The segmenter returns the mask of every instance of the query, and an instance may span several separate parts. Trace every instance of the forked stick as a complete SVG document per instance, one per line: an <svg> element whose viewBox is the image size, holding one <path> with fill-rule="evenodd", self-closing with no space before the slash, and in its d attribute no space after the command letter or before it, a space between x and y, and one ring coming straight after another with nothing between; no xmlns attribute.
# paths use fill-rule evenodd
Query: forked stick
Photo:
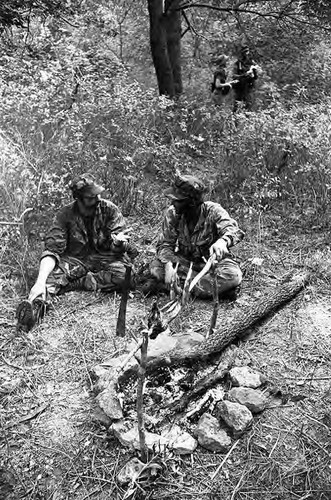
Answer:
<svg viewBox="0 0 331 500"><path fill-rule="evenodd" d="M198 273L192 281L189 287L189 291L190 293L197 284L203 277L205 275L209 272L211 268L215 261L216 256L214 255L216 254L212 254L207 261L205 265L202 270Z"/></svg>

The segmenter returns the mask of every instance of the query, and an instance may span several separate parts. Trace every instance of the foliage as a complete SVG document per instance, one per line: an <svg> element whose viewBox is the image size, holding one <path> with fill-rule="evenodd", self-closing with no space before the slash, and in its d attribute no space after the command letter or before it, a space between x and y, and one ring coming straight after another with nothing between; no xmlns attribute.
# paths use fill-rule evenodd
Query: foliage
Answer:
<svg viewBox="0 0 331 500"><path fill-rule="evenodd" d="M16 26L28 29L32 18L36 16L43 18L49 16L53 16L57 17L63 15L72 14L79 4L79 2L77 2L69 0L41 0L37 1L33 0L6 0L5 2L1 2L0 7L0 25L2 29Z"/></svg>

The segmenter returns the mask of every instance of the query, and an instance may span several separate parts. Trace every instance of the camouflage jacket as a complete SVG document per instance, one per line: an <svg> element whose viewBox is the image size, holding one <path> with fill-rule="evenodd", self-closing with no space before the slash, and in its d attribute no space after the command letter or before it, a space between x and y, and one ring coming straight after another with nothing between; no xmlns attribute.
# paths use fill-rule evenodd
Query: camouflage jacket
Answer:
<svg viewBox="0 0 331 500"><path fill-rule="evenodd" d="M196 262L200 262L202 257L209 258L209 249L211 245L221 238L225 240L229 248L235 245L242 240L244 233L239 228L236 221L230 217L226 210L219 204L209 201L205 201L201 206L201 212L198 221L192 234L190 234L186 221L183 215L177 215L172 204L167 210L163 221L162 230L157 243L157 256L164 264L168 261L176 262L176 253L189 260Z"/></svg>
<svg viewBox="0 0 331 500"><path fill-rule="evenodd" d="M80 213L76 201L62 208L55 217L53 224L46 236L45 241L45 249L41 257L42 258L48 255L55 257L58 264L60 256L69 256L84 259L89 255L97 253L106 254L111 250L113 241L112 235L118 233L124 229L125 223L123 216L117 206L110 201L101 198L96 208L96 212L91 221L91 236L89 240L87 229L83 217Z"/></svg>

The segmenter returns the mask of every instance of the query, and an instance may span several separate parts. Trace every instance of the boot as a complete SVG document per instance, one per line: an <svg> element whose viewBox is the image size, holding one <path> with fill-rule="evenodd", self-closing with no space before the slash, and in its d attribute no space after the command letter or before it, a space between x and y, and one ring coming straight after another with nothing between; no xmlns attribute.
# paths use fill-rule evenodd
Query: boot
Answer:
<svg viewBox="0 0 331 500"><path fill-rule="evenodd" d="M22 331L29 332L35 325L40 323L44 317L47 309L47 303L40 298L36 298L31 302L27 300L23 300L18 306L16 310L17 327L17 331Z"/></svg>
<svg viewBox="0 0 331 500"><path fill-rule="evenodd" d="M159 281L155 278L148 278L141 286L141 290L144 295L156 295L159 293L169 293L169 291L164 282L160 281Z"/></svg>
<svg viewBox="0 0 331 500"><path fill-rule="evenodd" d="M85 276L71 281L66 285L62 286L59 291L58 294L59 295L72 291L91 291L96 292L98 288L98 284L93 274L94 273L88 272Z"/></svg>
<svg viewBox="0 0 331 500"><path fill-rule="evenodd" d="M241 290L241 285L236 286L236 287L221 293L219 296L219 299L222 300L227 300L231 302L232 302L236 301L240 294Z"/></svg>

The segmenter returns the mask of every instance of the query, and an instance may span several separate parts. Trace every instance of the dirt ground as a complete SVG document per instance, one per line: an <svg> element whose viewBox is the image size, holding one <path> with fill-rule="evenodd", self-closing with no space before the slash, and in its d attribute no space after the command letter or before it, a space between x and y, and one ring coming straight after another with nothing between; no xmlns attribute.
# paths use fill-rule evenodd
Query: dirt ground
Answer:
<svg viewBox="0 0 331 500"><path fill-rule="evenodd" d="M0 417L1 427L0 450L0 498L4 500L66 500L145 498L181 500L185 499L254 500L331 500L331 286L331 255L325 244L327 235L319 234L312 237L302 236L281 241L277 234L267 245L253 238L242 244L238 250L243 259L256 259L245 276L240 297L235 304L221 304L218 326L230 315L236 314L243 306L262 298L267 291L279 285L281 277L293 269L302 269L309 265L313 271L312 281L296 298L247 333L246 337L238 344L241 355L247 357L249 365L261 371L281 397L281 404L269 407L255 418L251 430L244 435L224 462L225 455L212 453L199 447L192 456L178 457L169 452L157 458L163 470L154 481L137 488L131 496L115 481L118 471L134 453L126 450L109 434L98 412L91 388L90 367L123 351L126 340L114 336L120 296L94 296L88 293L72 292L58 299L42 324L27 334L17 334L14 325L14 313L18 298L15 285L3 277L1 284L0 340ZM204 330L210 320L212 303L196 301L175 323L175 329L190 328ZM147 315L152 302L137 291L132 294L128 307L128 334L138 331L140 322Z"/></svg>

